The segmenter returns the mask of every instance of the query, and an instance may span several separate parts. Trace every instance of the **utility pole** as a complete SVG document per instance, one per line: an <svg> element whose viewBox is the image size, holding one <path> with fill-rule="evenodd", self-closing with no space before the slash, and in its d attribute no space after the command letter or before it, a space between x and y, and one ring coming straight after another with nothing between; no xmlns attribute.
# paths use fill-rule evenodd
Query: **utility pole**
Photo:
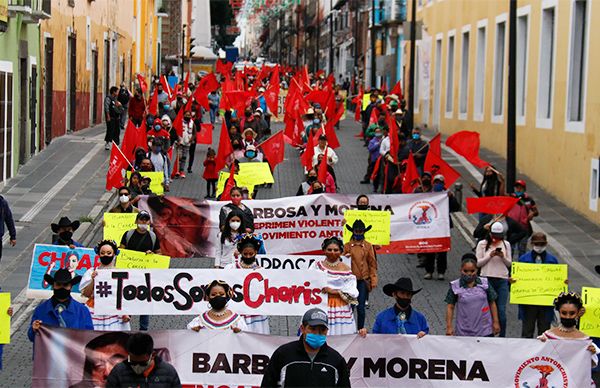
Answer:
<svg viewBox="0 0 600 388"><path fill-rule="evenodd" d="M372 17L371 40L371 76L370 78L371 88L376 88L376 47L375 49L376 43L376 29L375 25L376 21L375 12L376 4L376 0L372 0Z"/></svg>
<svg viewBox="0 0 600 388"><path fill-rule="evenodd" d="M333 32L334 27L333 20L333 0L330 0L330 12L329 17L330 21L329 52L329 73L332 74L333 72L333 67L334 63L333 56L334 51L333 46L333 38L334 30Z"/></svg>
<svg viewBox="0 0 600 388"><path fill-rule="evenodd" d="M409 85L409 93L407 105L410 121L414 124L414 95L415 73L416 30L416 10L417 4L416 0L412 0L411 7L410 43L410 71L409 76L410 80Z"/></svg>
<svg viewBox="0 0 600 388"><path fill-rule="evenodd" d="M315 58L315 63L314 70L315 72L319 70L319 66L320 46L319 48L320 42L321 21L320 18L320 0L317 0L316 5L316 16L317 20L316 33L316 50L314 60Z"/></svg>
<svg viewBox="0 0 600 388"><path fill-rule="evenodd" d="M183 23L182 28L181 51L181 66L180 77L183 77L184 71L185 48L185 30L187 26L188 25L184 24Z"/></svg>
<svg viewBox="0 0 600 388"><path fill-rule="evenodd" d="M509 0L509 26L508 69L507 126L507 167L506 186L507 192L512 193L514 184L516 177L516 40L517 28L516 24L517 16L517 0Z"/></svg>
<svg viewBox="0 0 600 388"><path fill-rule="evenodd" d="M360 0L353 0L354 6L354 31L353 35L354 39L353 45L354 67L353 71L354 83L354 88L353 93L358 93L358 58L359 52L358 45L359 41L358 36L358 24L359 10Z"/></svg>

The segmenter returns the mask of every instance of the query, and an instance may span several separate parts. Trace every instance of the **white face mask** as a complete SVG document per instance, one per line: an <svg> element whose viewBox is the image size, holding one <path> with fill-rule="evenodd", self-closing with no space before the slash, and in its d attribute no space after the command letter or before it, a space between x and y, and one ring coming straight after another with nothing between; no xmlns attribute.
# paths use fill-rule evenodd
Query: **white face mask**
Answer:
<svg viewBox="0 0 600 388"><path fill-rule="evenodd" d="M537 253L542 253L546 250L546 246L533 246L533 250Z"/></svg>
<svg viewBox="0 0 600 388"><path fill-rule="evenodd" d="M149 225L147 224L137 224L137 227L141 230L147 230L149 229Z"/></svg>
<svg viewBox="0 0 600 388"><path fill-rule="evenodd" d="M241 224L241 222L233 221L235 222L230 222L229 225L232 230L238 230Z"/></svg>
<svg viewBox="0 0 600 388"><path fill-rule="evenodd" d="M127 195L121 195L119 198L120 203L125 203L129 202L129 196Z"/></svg>

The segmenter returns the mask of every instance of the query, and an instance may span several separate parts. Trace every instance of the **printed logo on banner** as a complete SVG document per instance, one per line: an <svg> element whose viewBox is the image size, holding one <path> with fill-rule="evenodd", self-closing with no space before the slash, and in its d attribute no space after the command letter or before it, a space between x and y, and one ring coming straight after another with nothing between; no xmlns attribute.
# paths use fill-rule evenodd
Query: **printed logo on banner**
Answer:
<svg viewBox="0 0 600 388"><path fill-rule="evenodd" d="M528 359L520 365L516 372L514 381L516 387L569 387L569 382L567 374L561 363L552 358L545 356L536 356Z"/></svg>
<svg viewBox="0 0 600 388"><path fill-rule="evenodd" d="M409 219L418 227L426 227L438 218L438 210L436 206L431 202L427 201L418 201L411 206L408 213Z"/></svg>

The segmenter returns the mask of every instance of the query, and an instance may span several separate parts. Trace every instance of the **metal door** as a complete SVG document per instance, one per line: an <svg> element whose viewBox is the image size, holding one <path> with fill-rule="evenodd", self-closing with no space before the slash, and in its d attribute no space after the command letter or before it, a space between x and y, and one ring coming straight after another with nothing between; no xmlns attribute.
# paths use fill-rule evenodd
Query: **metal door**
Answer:
<svg viewBox="0 0 600 388"><path fill-rule="evenodd" d="M45 49L44 59L45 63L44 82L44 119L45 139L45 143L49 144L52 139L52 121L53 99L53 38L45 38Z"/></svg>
<svg viewBox="0 0 600 388"><path fill-rule="evenodd" d="M27 133L27 120L29 107L28 100L28 62L27 58L19 58L19 82L20 92L19 127L19 165L23 165L27 159L26 149Z"/></svg>
<svg viewBox="0 0 600 388"><path fill-rule="evenodd" d="M70 110L69 111L69 125L68 129L72 131L76 130L76 80L77 82L76 73L76 37L71 35L68 39L69 49L69 62L70 60L69 68L69 81L68 102Z"/></svg>
<svg viewBox="0 0 600 388"><path fill-rule="evenodd" d="M30 118L30 151L29 156L34 155L37 150L37 113L38 104L37 95L37 66L32 65L31 69L30 86L30 110L29 114Z"/></svg>

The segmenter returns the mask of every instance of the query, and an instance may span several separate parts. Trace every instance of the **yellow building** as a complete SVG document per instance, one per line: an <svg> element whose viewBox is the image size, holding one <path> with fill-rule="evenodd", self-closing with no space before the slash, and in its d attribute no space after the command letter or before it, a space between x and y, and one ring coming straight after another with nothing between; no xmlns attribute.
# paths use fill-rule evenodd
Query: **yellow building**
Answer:
<svg viewBox="0 0 600 388"><path fill-rule="evenodd" d="M157 73L157 69L159 54L159 19L157 16L158 7L161 7L161 1L149 0L128 0L125 2L133 5L133 22L128 22L134 26L132 51L133 57L133 73L141 73L149 79L152 75Z"/></svg>
<svg viewBox="0 0 600 388"><path fill-rule="evenodd" d="M600 139L594 129L600 118L600 90L592 85L600 85L600 73L588 70L600 67L600 53L593 48L600 33L600 24L591 22L600 18L600 7L591 0L518 0L517 25L517 168L559 199L595 222L600 222L598 207ZM415 99L418 103L415 110L415 123L426 123L446 134L467 130L480 132L482 146L505 157L506 151L508 52L508 23L509 1L481 0L418 0L417 19L424 23L423 39L419 43L419 52Z"/></svg>

